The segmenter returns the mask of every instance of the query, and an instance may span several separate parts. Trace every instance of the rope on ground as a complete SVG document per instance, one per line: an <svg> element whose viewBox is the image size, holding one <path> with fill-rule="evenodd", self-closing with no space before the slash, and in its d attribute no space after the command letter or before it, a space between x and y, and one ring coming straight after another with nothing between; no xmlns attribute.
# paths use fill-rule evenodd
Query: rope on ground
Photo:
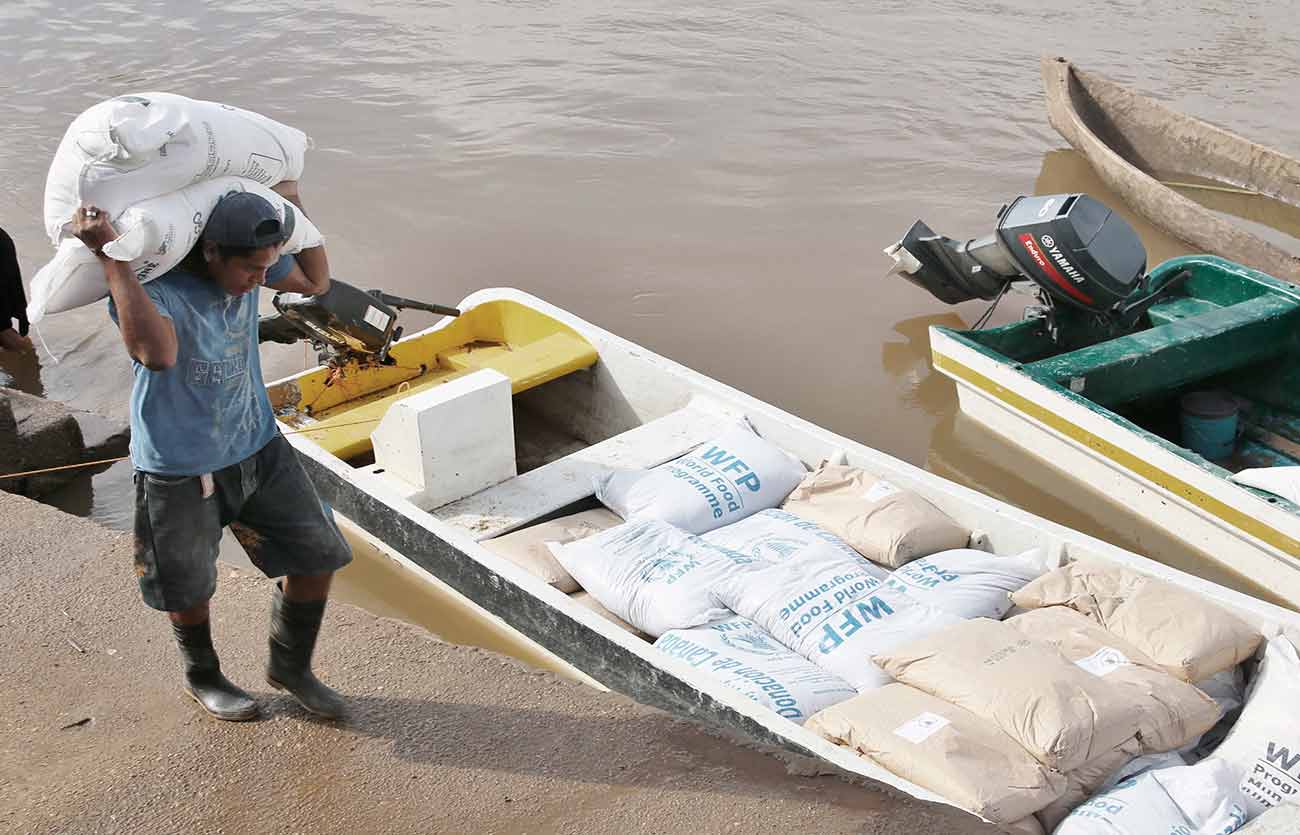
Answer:
<svg viewBox="0 0 1300 835"><path fill-rule="evenodd" d="M114 464L129 459L129 455L112 458L12 473L0 474L0 480L15 479L55 472ZM282 435L292 435L325 430L376 423L383 418L373 418L364 420L351 422L330 424L326 426L315 426L292 430L283 431Z"/></svg>

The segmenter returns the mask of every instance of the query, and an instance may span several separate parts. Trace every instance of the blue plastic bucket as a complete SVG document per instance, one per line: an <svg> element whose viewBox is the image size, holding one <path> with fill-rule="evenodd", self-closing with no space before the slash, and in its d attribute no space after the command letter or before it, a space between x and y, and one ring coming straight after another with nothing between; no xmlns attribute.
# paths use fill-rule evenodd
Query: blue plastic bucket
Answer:
<svg viewBox="0 0 1300 835"><path fill-rule="evenodd" d="M1181 425L1183 446L1211 461L1220 461L1229 458L1233 453L1237 436L1239 407L1236 398L1223 391L1203 391L1190 393L1181 397Z"/></svg>

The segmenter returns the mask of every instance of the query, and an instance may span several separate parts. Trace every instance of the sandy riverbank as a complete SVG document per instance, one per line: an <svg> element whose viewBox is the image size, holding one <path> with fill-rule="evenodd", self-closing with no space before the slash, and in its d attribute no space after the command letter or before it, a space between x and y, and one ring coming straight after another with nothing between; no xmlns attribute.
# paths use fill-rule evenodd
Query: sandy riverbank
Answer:
<svg viewBox="0 0 1300 835"><path fill-rule="evenodd" d="M831 777L794 777L777 758L703 735L697 728L613 694L604 694L488 652L444 643L415 627L341 604L330 608L322 640L318 671L352 699L353 716L341 726L314 721L261 680L268 602L268 581L226 565L214 609L214 629L226 672L263 699L264 718L249 724L221 724L206 718L177 688L179 666L164 620L140 604L134 585L129 538L15 495L0 496L0 832L292 833L785 833L814 829L821 833L976 833L997 831L949 808L931 806Z"/></svg>

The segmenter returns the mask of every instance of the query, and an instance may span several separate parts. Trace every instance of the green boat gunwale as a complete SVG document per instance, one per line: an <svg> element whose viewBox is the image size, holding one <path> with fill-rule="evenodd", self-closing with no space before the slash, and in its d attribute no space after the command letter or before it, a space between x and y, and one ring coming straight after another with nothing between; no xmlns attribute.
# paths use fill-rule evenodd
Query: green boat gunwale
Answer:
<svg viewBox="0 0 1300 835"><path fill-rule="evenodd" d="M1072 390L1060 381L1070 378L1068 365L1039 365L1072 352L1043 356L1041 351L1054 347L1038 322L1026 320L995 328L974 331L938 326L931 328L991 361L1003 366L1079 406L1141 440L1172 454L1225 481L1232 475L1231 471L1166 438L1147 429L1084 394ZM1184 269L1193 271L1186 289L1201 292L1200 298L1215 296L1226 303L1220 310L1268 297L1285 299L1293 305L1294 318L1300 323L1300 286L1216 256L1190 255L1167 260L1150 273L1157 280L1165 279ZM1275 508L1300 517L1300 506L1283 498L1242 485L1235 486ZM1087 324L1073 317L1068 323L1075 326ZM1201 381L1211 379L1216 375L1206 375ZM1224 278L1236 279L1225 283Z"/></svg>

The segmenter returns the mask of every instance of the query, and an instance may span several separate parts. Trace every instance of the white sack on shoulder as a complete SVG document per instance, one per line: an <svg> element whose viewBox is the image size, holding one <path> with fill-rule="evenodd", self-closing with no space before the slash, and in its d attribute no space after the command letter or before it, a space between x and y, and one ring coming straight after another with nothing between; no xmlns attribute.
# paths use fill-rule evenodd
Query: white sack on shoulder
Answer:
<svg viewBox="0 0 1300 835"><path fill-rule="evenodd" d="M1192 835L1225 835L1236 830L1246 819L1241 795L1236 789L1228 766L1214 758L1195 765L1154 770L1122 781L1113 788L1086 801L1067 817L1055 831L1055 835L1154 835L1166 833L1188 833Z"/></svg>
<svg viewBox="0 0 1300 835"><path fill-rule="evenodd" d="M883 580L889 576L886 570L868 561L837 537L814 523L780 509L768 509L742 520L711 531L703 536L706 541L773 563L794 559L841 558L851 560L859 564L877 578Z"/></svg>
<svg viewBox="0 0 1300 835"><path fill-rule="evenodd" d="M754 563L754 558L715 546L653 518L626 523L579 541L552 547L556 558L577 582L613 614L655 638L670 630L687 628L723 619L731 614L712 600L710 591L716 583Z"/></svg>
<svg viewBox="0 0 1300 835"><path fill-rule="evenodd" d="M716 584L714 596L721 604L759 624L788 647L823 668L850 682L858 691L886 685L891 679L872 662L871 656L906 641L956 623L959 619L885 587L861 558L822 553L741 571Z"/></svg>
<svg viewBox="0 0 1300 835"><path fill-rule="evenodd" d="M227 105L166 93L144 93L120 96L92 106L71 122L56 152L47 176L44 205L45 226L52 243L58 245L75 210L84 204L94 204L115 218L132 205L208 180L232 175L267 186L301 177L310 140L305 133L261 115Z"/></svg>
<svg viewBox="0 0 1300 835"><path fill-rule="evenodd" d="M657 649L715 677L725 685L792 721L801 724L817 711L856 696L856 692L850 684L792 652L753 622L741 617L733 617L712 624L664 633L654 644Z"/></svg>
<svg viewBox="0 0 1300 835"><path fill-rule="evenodd" d="M742 421L715 439L680 458L649 470L615 470L596 478L596 496L609 508L626 520L655 518L694 534L701 534L740 520L760 511L778 506L802 478L805 468L798 459L758 436L748 424Z"/></svg>
<svg viewBox="0 0 1300 835"><path fill-rule="evenodd" d="M112 221L120 237L105 248L105 253L116 260L127 261L133 274L143 283L157 278L178 265L196 244L213 209L222 196L232 191L246 191L260 195L271 203L283 221L289 212L293 214L293 229L281 252L291 254L323 244L322 235L306 215L270 189L249 181L225 176L145 201L128 209ZM29 322L37 323L47 314L57 313L83 306L107 297L108 293L103 265L78 239L68 238L60 244L53 259L38 271L31 281L28 311Z"/></svg>
<svg viewBox="0 0 1300 835"><path fill-rule="evenodd" d="M1010 594L1053 568L1044 548L1037 548L1017 556L1002 557L972 549L958 549L941 552L909 562L894 571L889 577L887 584L915 599L963 618L987 617L1000 620L1011 607Z"/></svg>
<svg viewBox="0 0 1300 835"><path fill-rule="evenodd" d="M1249 814L1252 818L1272 806L1300 802L1300 658L1294 645L1286 637L1275 637L1269 641L1240 715L1226 738L1211 756L1226 763L1233 769L1234 782L1244 794Z"/></svg>

